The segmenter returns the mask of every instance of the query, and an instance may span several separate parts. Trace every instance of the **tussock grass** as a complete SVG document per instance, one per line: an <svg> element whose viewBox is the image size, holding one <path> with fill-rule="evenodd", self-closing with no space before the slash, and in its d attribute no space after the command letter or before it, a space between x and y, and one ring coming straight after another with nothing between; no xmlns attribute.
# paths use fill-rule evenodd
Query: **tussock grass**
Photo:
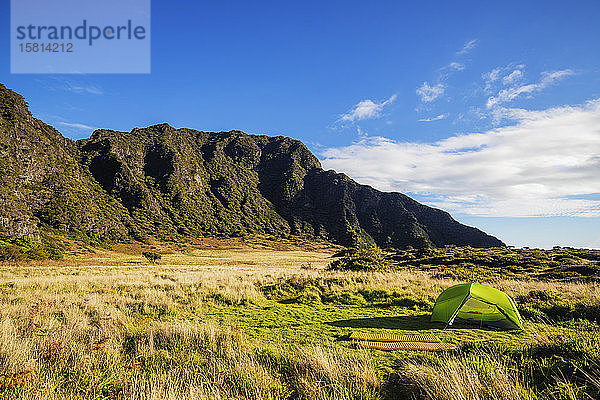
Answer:
<svg viewBox="0 0 600 400"><path fill-rule="evenodd" d="M390 380L390 386L395 384L395 386L387 389L396 393L396 398L414 398L448 400L501 400L536 399L535 395L523 382L520 371L500 356L492 353L480 351L468 355L464 354L456 356L443 356L434 363L423 363L407 362L401 366L394 380Z"/></svg>
<svg viewBox="0 0 600 400"><path fill-rule="evenodd" d="M299 398L373 398L377 396L379 384L372 362L366 352L356 351L349 354L333 347L265 346L250 340L240 330L211 323L197 323L189 321L160 321L149 319L138 319L102 298L94 297L77 301L76 297L53 294L44 298L3 307L0 331L0 398L23 399L44 398L48 399L71 398L85 399L110 398L152 399L165 398L222 398L275 399L292 397Z"/></svg>
<svg viewBox="0 0 600 400"><path fill-rule="evenodd" d="M330 253L301 251L297 249L273 251L241 247L237 249L197 249L185 254L164 254L160 265L87 266L71 260L41 264L6 265L0 266L0 399L406 399L576 399L599 398L600 328L597 323L600 289L598 283L573 281L501 280L493 285L514 297L526 316L526 332L514 334L461 327L446 329L428 321L430 308L441 291L460 281L426 270L352 271L325 270ZM417 352L385 352L354 348L342 338L353 332L429 333L460 346L460 350L443 356ZM197 264L164 261L199 259ZM91 263L96 265L97 255L90 256Z"/></svg>

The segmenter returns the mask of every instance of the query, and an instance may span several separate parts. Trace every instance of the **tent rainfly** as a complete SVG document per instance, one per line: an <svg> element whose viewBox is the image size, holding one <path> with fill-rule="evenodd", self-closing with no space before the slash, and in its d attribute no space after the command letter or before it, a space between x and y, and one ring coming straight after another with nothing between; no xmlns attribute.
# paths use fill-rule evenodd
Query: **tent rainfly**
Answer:
<svg viewBox="0 0 600 400"><path fill-rule="evenodd" d="M443 291L437 299L432 312L431 322L444 322L451 326L457 318L464 322L477 324L483 326L500 329L523 329L521 318L514 302L506 293L486 285L473 283L467 283L453 286Z"/></svg>

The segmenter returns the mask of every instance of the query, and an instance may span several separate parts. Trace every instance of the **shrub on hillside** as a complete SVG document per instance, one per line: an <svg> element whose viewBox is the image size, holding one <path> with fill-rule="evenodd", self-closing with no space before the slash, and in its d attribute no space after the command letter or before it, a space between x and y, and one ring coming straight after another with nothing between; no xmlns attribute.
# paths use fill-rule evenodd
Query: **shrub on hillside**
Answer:
<svg viewBox="0 0 600 400"><path fill-rule="evenodd" d="M337 258L328 265L328 269L333 270L373 271L380 270L386 270L392 268L381 249L377 247L365 247L363 248L350 248L337 253L333 256Z"/></svg>

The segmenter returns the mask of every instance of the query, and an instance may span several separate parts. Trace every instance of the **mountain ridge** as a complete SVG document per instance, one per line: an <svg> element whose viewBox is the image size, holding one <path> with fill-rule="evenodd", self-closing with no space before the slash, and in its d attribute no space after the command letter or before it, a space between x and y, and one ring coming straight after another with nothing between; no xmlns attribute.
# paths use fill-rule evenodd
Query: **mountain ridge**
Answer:
<svg viewBox="0 0 600 400"><path fill-rule="evenodd" d="M0 84L0 168L0 234L35 236L49 229L61 232L75 232L109 241L161 239L174 240L212 235L233 236L257 233L324 239L347 246L363 243L375 243L384 247L467 245L478 247L504 246L501 241L475 228L459 224L446 212L423 205L400 193L385 193L355 182L344 174L323 170L319 161L300 141L282 136L250 135L240 131L206 132L160 124L125 132L98 129L89 138L73 141L64 137L53 128L32 116L23 97Z"/></svg>

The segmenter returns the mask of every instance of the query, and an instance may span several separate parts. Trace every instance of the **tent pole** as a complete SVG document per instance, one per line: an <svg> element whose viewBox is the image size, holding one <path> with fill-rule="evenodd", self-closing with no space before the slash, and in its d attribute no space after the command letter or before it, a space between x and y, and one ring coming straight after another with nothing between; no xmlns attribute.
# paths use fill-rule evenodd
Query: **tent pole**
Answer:
<svg viewBox="0 0 600 400"><path fill-rule="evenodd" d="M464 305L471 297L471 294L469 293L457 309L449 321L448 320L447 326L452 325L456 317L460 310Z"/></svg>

